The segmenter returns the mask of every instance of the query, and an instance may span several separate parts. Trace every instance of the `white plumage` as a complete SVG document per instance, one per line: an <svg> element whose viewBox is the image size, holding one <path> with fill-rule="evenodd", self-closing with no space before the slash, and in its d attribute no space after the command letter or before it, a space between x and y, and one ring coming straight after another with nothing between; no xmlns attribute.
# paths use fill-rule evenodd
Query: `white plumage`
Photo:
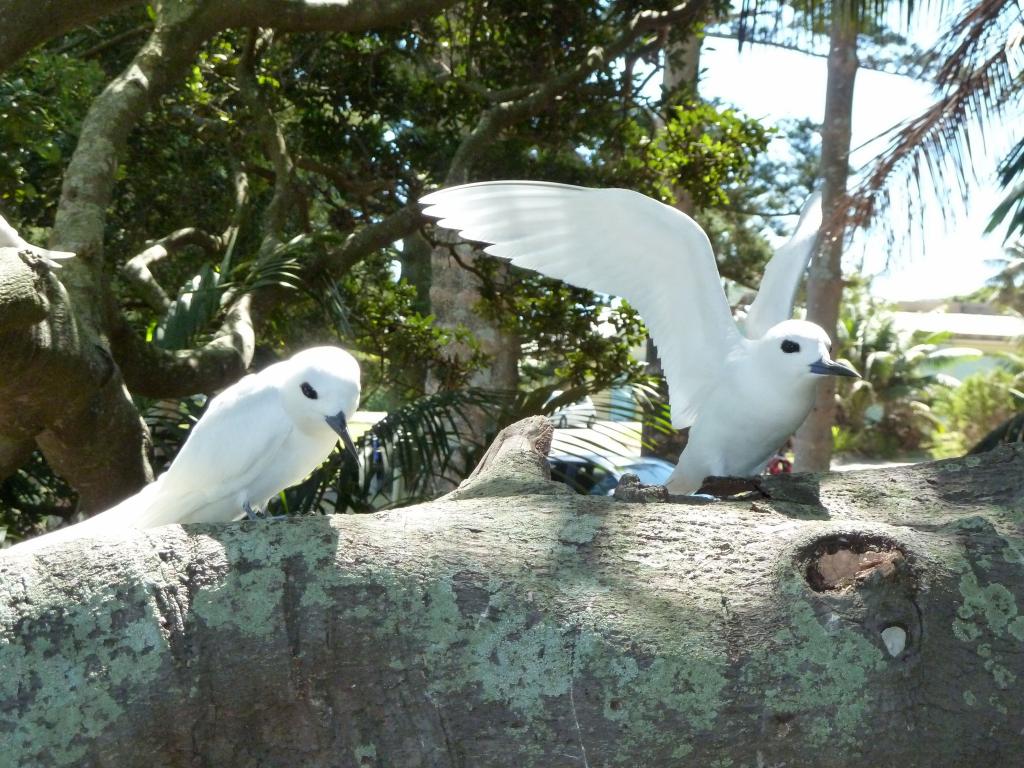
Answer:
<svg viewBox="0 0 1024 768"><path fill-rule="evenodd" d="M14 551L118 528L150 528L173 523L230 521L266 503L280 491L301 481L326 459L340 437L351 452L355 452L346 424L358 406L360 391L359 363L347 352L337 347L315 347L247 376L215 396L167 471L152 483L118 505L76 525L15 545Z"/></svg>
<svg viewBox="0 0 1024 768"><path fill-rule="evenodd" d="M684 213L631 190L593 189L544 182L502 181L471 184L440 190L424 197L425 213L467 239L490 243L485 252L569 283L627 299L641 314L659 351L669 388L673 426L691 428L689 442L667 487L675 493L693 493L707 475L755 476L806 416L813 403L817 374L858 375L850 368L829 359L830 340L820 326L790 318L796 288L813 250L820 221L820 200L815 196L807 203L795 236L773 257L741 333L731 316L709 240L701 228Z"/></svg>
<svg viewBox="0 0 1024 768"><path fill-rule="evenodd" d="M74 253L59 251L54 251L30 244L21 237L18 232L0 215L0 247L8 247L15 248L19 251L29 251L47 264L50 268L61 269L58 261L74 257Z"/></svg>

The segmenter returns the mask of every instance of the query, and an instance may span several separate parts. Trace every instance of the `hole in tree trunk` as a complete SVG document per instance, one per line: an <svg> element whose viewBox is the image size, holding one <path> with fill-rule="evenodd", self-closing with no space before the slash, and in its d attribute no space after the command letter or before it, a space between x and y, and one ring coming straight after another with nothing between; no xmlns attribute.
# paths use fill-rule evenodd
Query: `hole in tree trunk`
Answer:
<svg viewBox="0 0 1024 768"><path fill-rule="evenodd" d="M907 555L893 540L882 536L870 534L838 534L822 538L804 549L801 560L807 563L805 575L811 588L818 592L845 591L872 577L890 578Z"/></svg>

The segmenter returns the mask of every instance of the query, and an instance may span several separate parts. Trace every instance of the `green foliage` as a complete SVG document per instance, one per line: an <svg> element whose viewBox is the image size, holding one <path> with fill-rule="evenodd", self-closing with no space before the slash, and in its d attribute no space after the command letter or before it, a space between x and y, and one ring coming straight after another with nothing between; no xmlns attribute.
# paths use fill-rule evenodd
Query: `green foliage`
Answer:
<svg viewBox="0 0 1024 768"><path fill-rule="evenodd" d="M728 188L728 203L722 207L699 209L695 214L696 219L707 233L714 249L720 273L723 277L750 288L759 286L765 266L773 254L773 249L765 236L769 231L780 237L790 234L783 226L783 215L793 224L805 199L817 185L820 151L820 125L810 120L782 120L772 134L772 149L752 156L751 166L743 183Z"/></svg>
<svg viewBox="0 0 1024 768"><path fill-rule="evenodd" d="M78 129L92 99L104 84L104 72L94 61L81 61L40 49L0 77L0 197L5 213L17 213L10 219L20 225L42 226L50 221L60 196L61 174L76 143Z"/></svg>
<svg viewBox="0 0 1024 768"><path fill-rule="evenodd" d="M74 511L77 495L71 487L51 469L39 451L34 451L26 464L10 476L0 481L0 544L6 541L17 541L36 533L41 525L45 526L49 522L56 523L70 518Z"/></svg>
<svg viewBox="0 0 1024 768"><path fill-rule="evenodd" d="M942 419L942 429L935 436L931 454L937 458L942 458L963 455L995 427L1015 415L1024 404L1024 395L1020 391L1024 374L1015 374L1004 369L995 369L988 372L974 374L965 378L960 386L937 395L933 410Z"/></svg>
<svg viewBox="0 0 1024 768"><path fill-rule="evenodd" d="M1000 258L989 261L989 265L998 267L999 271L987 280L985 285L969 297L971 300L992 303L1019 313L1024 312L1024 241L1016 241L1006 246L1004 255Z"/></svg>
<svg viewBox="0 0 1024 768"><path fill-rule="evenodd" d="M990 232L1005 224L1007 239L1024 235L1024 139L1020 139L1000 165L998 172L1000 184L1008 190L1004 198L993 212L986 230Z"/></svg>
<svg viewBox="0 0 1024 768"><path fill-rule="evenodd" d="M112 305L142 337L168 349L202 345L222 324L224 297L256 287L266 288L257 316L257 365L313 343L338 343L355 350L364 371L364 407L391 412L378 435L390 468L402 466L410 498L423 490L417 467L450 470L455 459L424 451L426 439L439 450L486 442L491 432L458 432L459 408L484 408L495 415L490 424L555 407L545 396L558 388L576 399L613 383L640 385L644 378L630 351L643 343L643 325L627 304L480 260L485 313L520 342L520 391L500 394L472 391L467 382L488 362L470 328L437 329L429 310L429 274L395 278L393 261L414 258L388 246L345 266L325 269L354 233L385 219L446 180L456 148L496 102L520 97L612 41L641 6L574 1L553 5L545 0L471 0L429 18L369 34L260 35L252 54L256 96L242 88L250 31L227 31L208 41L180 84L162 98L130 133L106 222L102 283ZM641 90L643 77L622 64L637 61L651 40L639 40L624 58L607 62L538 113L511 126L488 143L469 169L473 178L535 178L587 185L632 187L668 200L683 192L704 208L701 220L712 221L723 274L752 274L768 254L755 224L712 211L747 201L747 187L767 188L757 176L770 135L759 123L732 110L694 100L648 99ZM91 99L135 54L155 19L138 7L88 29L77 30L36 51L0 85L0 201L17 205L21 223L48 224L60 192L61 174ZM154 276L175 301L167 314L144 304L117 277L118 268L153 241L183 227L196 227L214 236L238 227L227 253L189 246L152 265ZM143 403L156 445L155 467L165 467L211 392L160 403ZM285 211L270 222L279 169L267 151L267 124L280 131L293 163L294 190ZM427 371L443 390L424 400ZM674 5L666 0L642 5L656 10ZM248 193L235 195L244 176Z"/></svg>
<svg viewBox="0 0 1024 768"><path fill-rule="evenodd" d="M646 173L650 174L651 185L663 199L671 201L679 187L686 189L697 208L705 208L728 204L729 200L728 190L746 182L753 168L753 158L768 147L769 131L755 120L743 117L734 109L718 107L708 102L689 100L670 109L665 126L654 141L648 143L643 158Z"/></svg>
<svg viewBox="0 0 1024 768"><path fill-rule="evenodd" d="M478 261L486 278L484 297L480 310L497 320L512 337L520 340L521 351L519 368L520 384L526 391L547 385L558 388L585 386L598 390L620 380L635 382L643 377L643 365L636 362L630 353L644 343L646 331L638 314L625 302L512 267L502 274L494 260L482 259Z"/></svg>
<svg viewBox="0 0 1024 768"><path fill-rule="evenodd" d="M349 271L337 284L328 287L330 299L324 304L340 336L364 353L361 357L364 382L364 408L388 409L422 395L426 370L431 370L443 389L451 390L466 386L471 375L487 363L477 341L465 328L443 329L436 326L432 315L423 315L415 309L417 297L415 288L403 279L395 280L393 267L398 254L382 251L363 260ZM452 344L461 345L471 353L458 358L451 354Z"/></svg>
<svg viewBox="0 0 1024 768"><path fill-rule="evenodd" d="M931 406L933 398L956 387L959 382L942 372L943 368L965 357L978 357L976 350L949 350L939 346L949 338L948 334L917 334L905 339L896 332L893 318L880 303L873 300L861 289L855 288L841 310L837 355L855 366L864 378L838 381L838 423L833 432L835 453L853 452L875 457L891 457L919 450L928 444L939 423Z"/></svg>

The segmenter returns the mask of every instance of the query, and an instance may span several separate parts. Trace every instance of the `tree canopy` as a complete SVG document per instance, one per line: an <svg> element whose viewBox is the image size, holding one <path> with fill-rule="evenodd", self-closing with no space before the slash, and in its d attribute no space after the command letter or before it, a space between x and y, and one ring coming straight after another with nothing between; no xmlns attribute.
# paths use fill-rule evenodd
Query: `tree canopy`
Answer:
<svg viewBox="0 0 1024 768"><path fill-rule="evenodd" d="M771 252L763 236L774 214L794 211L818 164L813 124L792 126L797 161L786 166L765 151L773 131L735 109L698 96L686 82L667 89L652 87L674 47L728 12L727 4L710 0L595 3L493 0L357 3L278 0L57 3L0 0L0 210L28 239L79 254L59 273L37 274L31 296L5 296L0 307L5 373L0 385L0 495L12 532L26 532L45 513L101 510L136 489L164 466L209 396L250 370L313 343L339 343L357 352L364 370L365 408L394 412L399 424L438 403L456 403L458 392L503 392L508 409L485 413L478 430L481 445L506 421L541 407L554 390L577 394L609 386L645 384L644 370L629 353L645 336L642 322L627 304L500 265L424 222L416 200L440 185L496 178L526 178L636 189L671 203L683 197L712 239L724 278L752 286ZM877 23L882 5L854 5L861 19ZM822 5L805 7L811 30L822 31ZM12 309L45 306L44 320ZM28 275L15 259L1 273Z"/></svg>
<svg viewBox="0 0 1024 768"><path fill-rule="evenodd" d="M520 177L638 189L668 200L680 188L706 209L722 208L750 177L769 137L765 128L731 109L646 88L668 35L685 36L723 7L703 0L673 6L667 3L477 2L360 4L286 2L109 4L62 19L42 46L36 30L14 26L4 33L23 55L8 61L0 92L0 204L6 217L28 236L77 253L77 260L40 288L64 324L44 336L33 326L0 326L12 340L4 363L19 374L5 379L0 477L40 463L33 449L78 492L81 510L102 509L151 477L150 436L139 415L155 405L221 389L247 369L310 343L333 341L355 349L364 363L368 408L393 409L435 390L464 388L495 364L486 328L513 342L516 374L502 386L566 388L641 380L627 350L642 340L642 324L627 305L497 265L473 252L460 256L421 219L416 201L427 189L466 180ZM723 274L746 280L768 253L765 248L730 248L729 226L718 225ZM471 287L469 314L439 298L448 272ZM21 3L6 3L5 18L17 19ZM607 320L617 332L598 332Z"/></svg>

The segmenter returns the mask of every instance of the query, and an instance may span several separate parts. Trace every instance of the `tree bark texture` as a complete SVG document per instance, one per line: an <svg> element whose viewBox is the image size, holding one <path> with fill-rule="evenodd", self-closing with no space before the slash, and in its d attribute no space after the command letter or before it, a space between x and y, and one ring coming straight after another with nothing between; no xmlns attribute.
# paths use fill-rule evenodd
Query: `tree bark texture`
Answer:
<svg viewBox="0 0 1024 768"><path fill-rule="evenodd" d="M481 280L462 264L472 267L479 255L479 250L469 243L455 242L450 245L440 245L431 251L431 281L429 292L432 313L436 316L435 325L452 331L461 326L472 333L482 352L489 356L489 364L473 375L470 384L489 389L510 391L515 389L518 382L519 340L507 331L494 319L481 311ZM455 342L449 346L449 354L457 358L467 358L473 351L461 342ZM435 391L445 384L428 375L428 388ZM498 268L503 273L509 268L501 264ZM459 258L461 265L452 256L453 251Z"/></svg>
<svg viewBox="0 0 1024 768"><path fill-rule="evenodd" d="M508 429L479 472L451 495L431 503L386 513L163 528L0 556L0 766L748 766L989 766L1014 764L1024 748L1024 719L1018 683L1024 670L1024 446L1002 447L988 454L912 467L833 475L797 475L763 480L761 497L705 504L633 503L576 495L545 477L545 428L536 420Z"/></svg>
<svg viewBox="0 0 1024 768"><path fill-rule="evenodd" d="M831 28L825 110L822 131L821 172L823 181L822 206L825 213L820 247L811 261L807 285L807 319L820 325L835 343L843 287L842 262L845 233L844 215L837 215L846 202L852 123L853 96L858 65L857 50L857 25L846 5L841 3L836 6ZM832 427L835 422L835 403L836 383L833 377L824 377L826 381L819 385L813 409L795 436L796 465L800 471L827 471L830 465L832 450Z"/></svg>

